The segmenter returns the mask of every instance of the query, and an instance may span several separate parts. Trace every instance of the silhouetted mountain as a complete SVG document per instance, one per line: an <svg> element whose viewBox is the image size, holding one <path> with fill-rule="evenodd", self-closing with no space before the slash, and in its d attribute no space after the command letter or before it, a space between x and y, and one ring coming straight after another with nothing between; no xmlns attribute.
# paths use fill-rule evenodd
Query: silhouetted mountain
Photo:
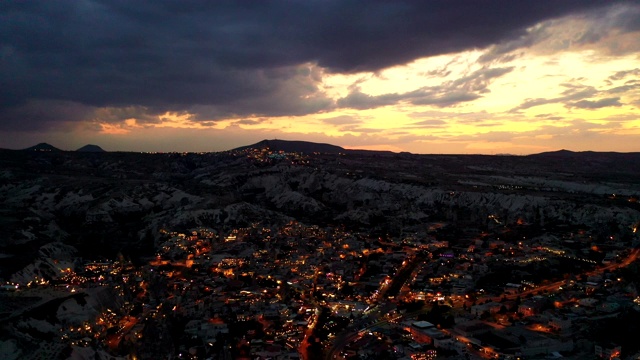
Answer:
<svg viewBox="0 0 640 360"><path fill-rule="evenodd" d="M23 150L26 151L31 151L50 152L56 152L63 151L47 143L40 143L36 145L25 149Z"/></svg>
<svg viewBox="0 0 640 360"><path fill-rule="evenodd" d="M344 148L334 145L322 143L317 143L304 141L274 140L267 140L265 139L255 144L236 148L235 150L243 150L252 148L259 149L268 148L273 151L297 152L308 153L318 152L319 153L336 153L345 152Z"/></svg>
<svg viewBox="0 0 640 360"><path fill-rule="evenodd" d="M563 158L561 157L570 158L576 158L580 157L584 158L593 157L632 157L639 156L640 153L636 152L609 152L587 151L573 151L562 149L563 150L552 151L529 155L531 157L550 157Z"/></svg>
<svg viewBox="0 0 640 360"><path fill-rule="evenodd" d="M589 173L591 179L596 179L613 181L612 173L624 177L629 177L637 176L636 171L632 165L640 162L640 153L636 152L623 153L619 152L603 152L585 151L577 152L566 150L558 150L560 151L546 152L537 154L533 154L526 157L530 161L529 165L537 164L547 169L555 168L560 172L565 172L569 174L578 173ZM598 174L609 174L600 178Z"/></svg>
<svg viewBox="0 0 640 360"><path fill-rule="evenodd" d="M558 150L560 151L546 152L529 155L528 158L542 159L546 159L562 161L584 161L591 162L596 161L601 162L614 161L612 162L623 161L633 161L640 160L640 153L636 152L623 153L621 152L605 152L585 151L577 152L566 150Z"/></svg>
<svg viewBox="0 0 640 360"><path fill-rule="evenodd" d="M99 146L98 145L88 144L76 150L76 151L81 152L107 152Z"/></svg>
<svg viewBox="0 0 640 360"><path fill-rule="evenodd" d="M561 150L545 152L534 154L532 155L546 155L561 156L565 156L570 155L576 153L570 150L562 149Z"/></svg>

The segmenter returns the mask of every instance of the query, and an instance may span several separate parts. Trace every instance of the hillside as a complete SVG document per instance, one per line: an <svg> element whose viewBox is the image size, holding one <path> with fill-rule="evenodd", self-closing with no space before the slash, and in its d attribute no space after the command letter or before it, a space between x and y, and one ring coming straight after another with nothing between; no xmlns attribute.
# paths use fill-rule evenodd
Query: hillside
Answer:
<svg viewBox="0 0 640 360"><path fill-rule="evenodd" d="M335 145L302 141L278 140L279 139L269 140L265 139L255 144L244 146L235 149L233 150L240 151L251 148L256 149L262 149L267 148L273 151L295 152L304 153L338 153L345 152L344 148Z"/></svg>
<svg viewBox="0 0 640 360"><path fill-rule="evenodd" d="M39 144L32 146L28 148L24 149L24 151L47 152L58 152L63 151L47 143L39 143Z"/></svg>
<svg viewBox="0 0 640 360"><path fill-rule="evenodd" d="M99 146L97 145L88 144L76 150L76 151L81 152L107 152Z"/></svg>

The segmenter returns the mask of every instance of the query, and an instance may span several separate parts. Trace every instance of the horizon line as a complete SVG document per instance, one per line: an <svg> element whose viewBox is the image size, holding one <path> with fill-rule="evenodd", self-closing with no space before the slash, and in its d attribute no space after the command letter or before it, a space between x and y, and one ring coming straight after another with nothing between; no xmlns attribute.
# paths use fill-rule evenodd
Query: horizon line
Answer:
<svg viewBox="0 0 640 360"><path fill-rule="evenodd" d="M565 148L534 153L521 154L507 153L415 153L407 151L400 151L358 148L352 148L328 143L324 143L302 140L268 139L264 139L252 144L238 146L230 149L222 150L200 151L182 151L178 150L170 151L155 151L151 150L147 151L123 150L105 150L100 145L92 144L86 144L74 150L67 150L59 148L46 142L41 142L29 147L17 149L7 148L0 147L0 150L17 151L27 151L31 148L41 145L48 145L55 149L55 151L70 152L84 152L79 150L87 146L96 146L105 152L110 153L128 153L151 154L201 154L230 152L239 148L247 148L265 141L299 142L320 145L328 145L341 148L350 152L363 152L420 155L456 155L461 156L465 155L474 156L526 156L540 154L560 152L579 153L604 153L629 154L640 153L640 151L623 152L617 151L606 151L584 150L578 151ZM38 152L51 152L42 150ZM99 151L94 153L101 153Z"/></svg>

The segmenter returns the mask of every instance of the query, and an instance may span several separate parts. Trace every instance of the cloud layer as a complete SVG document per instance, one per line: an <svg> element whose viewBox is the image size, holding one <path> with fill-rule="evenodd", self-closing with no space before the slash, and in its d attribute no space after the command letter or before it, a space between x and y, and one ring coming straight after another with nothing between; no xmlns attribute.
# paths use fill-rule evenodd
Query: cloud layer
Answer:
<svg viewBox="0 0 640 360"><path fill-rule="evenodd" d="M209 120L237 116L260 115L267 116L308 114L330 109L333 103L318 89L323 70L334 72L375 71L422 57L484 47L524 36L528 27L548 18L557 17L573 12L584 12L612 1L557 0L553 1L405 1L271 1L249 2L225 1L69 1L6 2L0 11L0 104L4 127L38 126L56 119L71 121L85 117L86 107L139 107L153 116L169 111L189 111ZM453 94L417 97L414 101L426 104L447 104L477 98L476 92L461 91ZM39 117L31 107L44 101L73 104L70 110ZM345 103L357 103L359 94L355 93ZM625 26L632 27L638 25L630 19Z"/></svg>

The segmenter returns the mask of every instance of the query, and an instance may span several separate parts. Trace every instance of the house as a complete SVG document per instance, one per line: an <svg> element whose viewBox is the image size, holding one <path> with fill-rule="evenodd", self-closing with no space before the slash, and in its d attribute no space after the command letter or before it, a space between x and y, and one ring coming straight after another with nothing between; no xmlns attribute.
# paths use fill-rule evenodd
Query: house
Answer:
<svg viewBox="0 0 640 360"><path fill-rule="evenodd" d="M540 314L544 307L546 302L545 298L537 296L530 299L525 300L520 304L518 308L518 312L522 313L524 317Z"/></svg>
<svg viewBox="0 0 640 360"><path fill-rule="evenodd" d="M434 343L450 338L440 330L435 327L432 323L425 321L417 321L412 323L410 327L406 330L410 331L413 339L420 343L427 344L436 344Z"/></svg>
<svg viewBox="0 0 640 360"><path fill-rule="evenodd" d="M619 358L621 353L621 346L613 343L601 343L597 344L596 343L594 348L596 357L600 358L607 359Z"/></svg>
<svg viewBox="0 0 640 360"><path fill-rule="evenodd" d="M484 323L484 322L477 320L473 320L471 321L456 325L455 328L456 332L461 335L467 337L474 337L480 334L486 333L493 329L493 327Z"/></svg>
<svg viewBox="0 0 640 360"><path fill-rule="evenodd" d="M495 314L499 312L503 304L496 302L488 302L488 303L473 305L470 310L473 315L480 316L486 311L486 312L491 314Z"/></svg>
<svg viewBox="0 0 640 360"><path fill-rule="evenodd" d="M549 327L555 331L562 333L565 333L571 329L572 323L571 319L564 317L553 316L549 318L548 323Z"/></svg>

